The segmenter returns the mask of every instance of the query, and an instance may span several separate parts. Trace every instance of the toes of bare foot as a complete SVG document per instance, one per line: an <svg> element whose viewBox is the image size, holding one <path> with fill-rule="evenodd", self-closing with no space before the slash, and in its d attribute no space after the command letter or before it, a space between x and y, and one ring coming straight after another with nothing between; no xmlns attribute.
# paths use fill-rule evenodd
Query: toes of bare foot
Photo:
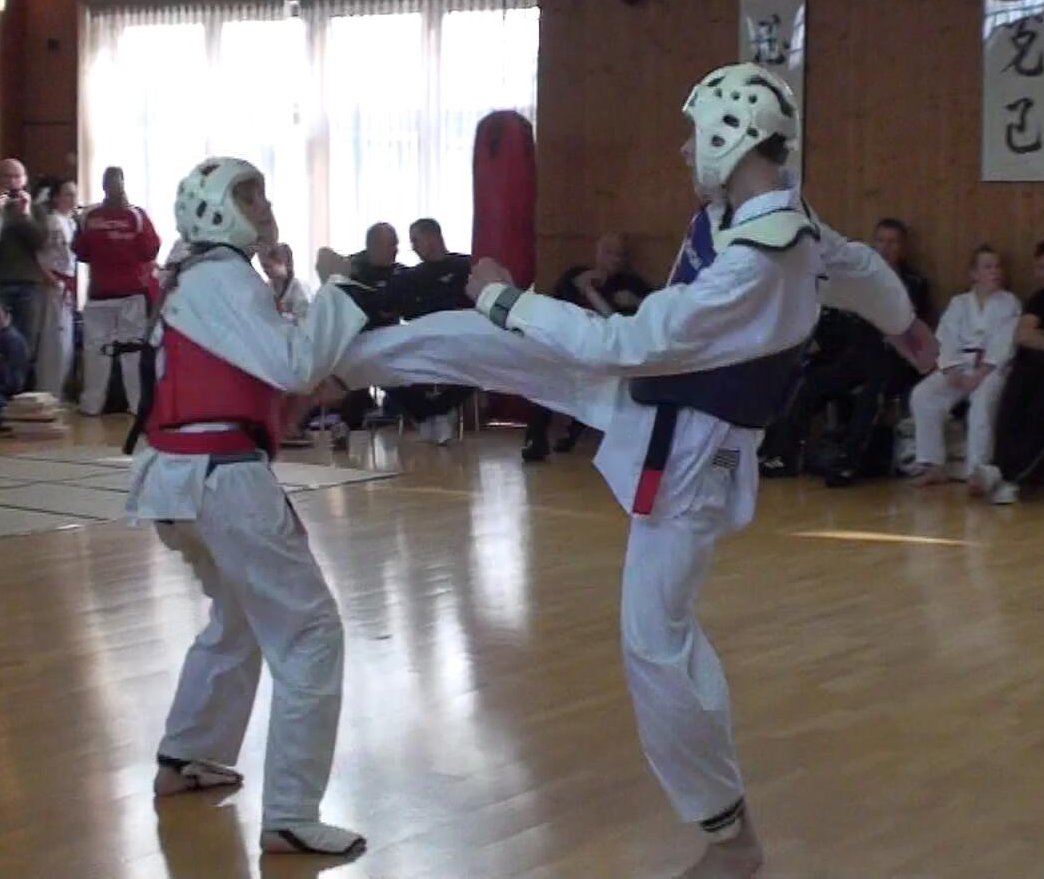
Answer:
<svg viewBox="0 0 1044 879"><path fill-rule="evenodd" d="M763 864L763 857L760 848L732 848L728 844L718 845L711 844L699 861L682 874L676 879L754 879Z"/></svg>

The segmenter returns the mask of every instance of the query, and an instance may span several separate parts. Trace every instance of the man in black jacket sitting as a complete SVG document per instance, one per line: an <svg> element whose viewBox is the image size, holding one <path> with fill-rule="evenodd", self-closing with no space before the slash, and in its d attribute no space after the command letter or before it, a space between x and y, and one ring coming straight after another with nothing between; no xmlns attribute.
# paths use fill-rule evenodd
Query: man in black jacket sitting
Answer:
<svg viewBox="0 0 1044 879"><path fill-rule="evenodd" d="M419 265L399 271L388 280L383 292L382 308L402 319L409 320L440 311L473 309L473 302L466 296L465 289L471 269L470 256L448 251L441 228L435 219L423 218L412 223L409 231L411 246L421 260ZM416 422L422 438L439 445L446 445L452 440L459 407L473 392L472 388L444 385L419 385L388 390L388 399Z"/></svg>
<svg viewBox="0 0 1044 879"><path fill-rule="evenodd" d="M840 453L826 468L826 484L832 488L851 485L863 470L877 423L887 399L907 395L919 378L917 373L885 340L879 330L855 315L825 308L816 331L817 352L810 360L804 380L785 418L771 428L766 437L761 474L767 478L797 476L803 468L802 449L808 436L812 419L832 400L843 399L850 403L850 413L843 432ZM917 317L933 326L931 301L926 280L909 266L906 258L908 234L906 225L894 218L882 218L874 229L874 247L904 282Z"/></svg>
<svg viewBox="0 0 1044 879"><path fill-rule="evenodd" d="M646 281L628 268L625 243L622 236L616 233L606 233L596 242L594 265L574 265L560 277L554 288L553 297L568 301L606 317L613 314L634 315L641 302L653 290ZM531 409L522 451L522 459L528 463L544 461L550 453L548 434L552 416L550 411L534 404ZM554 443L555 452L570 452L584 430L584 425L574 419L570 423L565 434Z"/></svg>

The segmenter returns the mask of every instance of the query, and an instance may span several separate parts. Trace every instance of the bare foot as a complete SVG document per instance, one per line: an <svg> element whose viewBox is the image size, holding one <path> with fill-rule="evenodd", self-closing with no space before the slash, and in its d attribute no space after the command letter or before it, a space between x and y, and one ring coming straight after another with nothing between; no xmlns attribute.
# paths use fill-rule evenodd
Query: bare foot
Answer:
<svg viewBox="0 0 1044 879"><path fill-rule="evenodd" d="M207 761L184 761L163 757L161 761L154 779L154 794L158 797L165 797L195 791L226 787L237 787L243 783L243 776L232 769Z"/></svg>
<svg viewBox="0 0 1044 879"><path fill-rule="evenodd" d="M949 477L945 468L937 465L928 465L922 473L912 480L912 484L918 488L925 487L932 485L943 484L949 482Z"/></svg>
<svg viewBox="0 0 1044 879"><path fill-rule="evenodd" d="M734 838L724 842L710 844L700 860L676 879L753 879L764 862L764 853L750 818L745 814L741 820L742 824L739 834Z"/></svg>

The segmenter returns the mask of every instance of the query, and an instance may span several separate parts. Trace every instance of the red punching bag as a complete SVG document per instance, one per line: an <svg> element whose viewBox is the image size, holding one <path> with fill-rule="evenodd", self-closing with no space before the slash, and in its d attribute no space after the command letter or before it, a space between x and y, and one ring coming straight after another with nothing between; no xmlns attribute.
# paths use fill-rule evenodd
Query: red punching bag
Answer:
<svg viewBox="0 0 1044 879"><path fill-rule="evenodd" d="M535 279L536 253L535 214L536 210L536 158L532 124L516 111L495 111L483 118L477 127L473 160L474 210L472 249L473 262L484 257L492 257L509 270L517 286L526 289ZM489 417L493 420L526 422L529 404L519 398L491 395Z"/></svg>

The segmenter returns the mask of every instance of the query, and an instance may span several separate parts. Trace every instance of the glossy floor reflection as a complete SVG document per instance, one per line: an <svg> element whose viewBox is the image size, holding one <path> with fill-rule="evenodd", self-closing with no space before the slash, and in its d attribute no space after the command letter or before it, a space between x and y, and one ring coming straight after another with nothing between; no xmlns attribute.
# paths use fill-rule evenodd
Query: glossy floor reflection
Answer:
<svg viewBox="0 0 1044 879"><path fill-rule="evenodd" d="M150 794L153 754L184 651L205 618L207 606L182 566L151 534L119 524L0 540L0 877L104 877L108 879L216 879L304 877L390 879L666 879L695 857L701 841L676 822L640 758L617 652L618 580L626 522L589 464L589 447L539 467L520 466L517 432L490 432L449 450L430 449L411 439L357 437L344 464L402 468L396 480L310 493L295 498L344 615L348 640L346 696L326 816L366 832L371 851L356 864L258 856L259 798L269 688L262 686L240 767L248 775L245 789L226 798L190 797L155 805ZM1044 857L1038 819L1044 780L1044 622L1039 545L1044 502L1000 509L967 501L957 486L920 493L894 482L834 493L804 480L765 486L756 526L723 546L701 611L727 665L751 802L770 851L767 878L1042 877ZM118 423L81 425L82 442L119 437ZM320 449L296 457L322 463L331 453Z"/></svg>

